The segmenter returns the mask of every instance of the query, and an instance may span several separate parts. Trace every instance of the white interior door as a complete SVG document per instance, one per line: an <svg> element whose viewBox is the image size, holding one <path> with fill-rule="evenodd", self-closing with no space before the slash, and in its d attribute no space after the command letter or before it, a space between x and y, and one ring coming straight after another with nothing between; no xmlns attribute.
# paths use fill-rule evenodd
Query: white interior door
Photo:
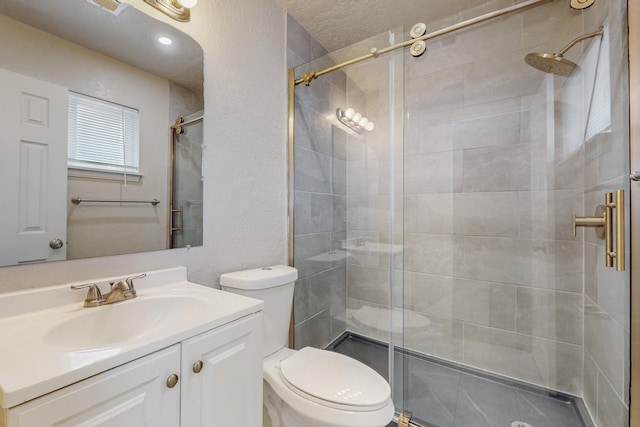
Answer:
<svg viewBox="0 0 640 427"><path fill-rule="evenodd" d="M66 259L67 139L67 88L0 69L0 120L2 151L0 158L0 175L1 179L0 194L3 206L0 224L0 265L6 265ZM65 245L56 249L60 242Z"/></svg>

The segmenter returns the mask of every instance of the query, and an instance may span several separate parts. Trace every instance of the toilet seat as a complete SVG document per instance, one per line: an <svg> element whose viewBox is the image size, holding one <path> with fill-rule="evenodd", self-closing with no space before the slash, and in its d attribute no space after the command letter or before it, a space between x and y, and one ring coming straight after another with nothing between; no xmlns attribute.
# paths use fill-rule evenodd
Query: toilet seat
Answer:
<svg viewBox="0 0 640 427"><path fill-rule="evenodd" d="M278 351L265 358L263 364L263 371L265 386L265 396L273 392L272 398L280 399L283 406L278 410L284 412L289 411L306 426L339 427L377 427L386 426L392 419L396 409L390 396L382 408L376 409L372 407L367 409L362 407L358 412L357 407L345 405L338 407L332 407L320 399L308 397L291 385L283 377L280 362L296 354L295 350L284 347ZM384 381L381 377L377 377Z"/></svg>
<svg viewBox="0 0 640 427"><path fill-rule="evenodd" d="M338 353L309 347L305 347L279 362L282 381L294 392L321 405L337 409L356 412L373 411L383 408L389 403L391 393L389 385L376 371L358 361Z"/></svg>

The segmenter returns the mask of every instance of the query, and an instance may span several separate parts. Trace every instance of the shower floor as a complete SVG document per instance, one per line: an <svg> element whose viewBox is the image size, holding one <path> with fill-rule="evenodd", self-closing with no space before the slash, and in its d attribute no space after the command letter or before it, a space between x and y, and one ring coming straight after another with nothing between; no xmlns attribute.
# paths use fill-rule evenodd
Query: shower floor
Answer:
<svg viewBox="0 0 640 427"><path fill-rule="evenodd" d="M535 386L411 352L396 351L396 357L403 357L406 370L405 389L408 397L405 403L406 409L412 413L412 421L427 427L562 427L593 427L581 399ZM366 364L388 379L387 345L350 333L346 333L330 345L328 349L347 355ZM402 396L401 390L396 390L396 396ZM403 375L401 370L394 375Z"/></svg>

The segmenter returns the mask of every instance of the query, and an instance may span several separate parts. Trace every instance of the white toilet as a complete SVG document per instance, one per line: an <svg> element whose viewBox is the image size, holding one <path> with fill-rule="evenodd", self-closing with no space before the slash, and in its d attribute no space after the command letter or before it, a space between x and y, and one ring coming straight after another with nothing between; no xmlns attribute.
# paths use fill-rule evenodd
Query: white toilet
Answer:
<svg viewBox="0 0 640 427"><path fill-rule="evenodd" d="M219 280L224 290L259 299L264 300L263 373L264 394L263 401L264 418L263 427L384 427L391 421L395 411L388 383L374 370L351 358L334 352L307 347L297 351L287 348L290 316L297 270L287 266L278 265L263 268L223 274Z"/></svg>

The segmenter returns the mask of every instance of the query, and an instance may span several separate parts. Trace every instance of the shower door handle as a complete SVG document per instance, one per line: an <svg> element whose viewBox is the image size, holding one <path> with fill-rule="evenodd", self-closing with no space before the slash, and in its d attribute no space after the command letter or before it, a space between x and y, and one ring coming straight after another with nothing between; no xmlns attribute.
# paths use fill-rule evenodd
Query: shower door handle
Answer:
<svg viewBox="0 0 640 427"><path fill-rule="evenodd" d="M177 232L182 235L183 229L183 206L181 206L177 209L171 208L171 213L170 217L171 217L170 229L170 233ZM179 214L179 226L177 227L173 227L174 223L173 219L175 213Z"/></svg>
<svg viewBox="0 0 640 427"><path fill-rule="evenodd" d="M613 200L613 193L606 193L605 198L605 204L597 207L595 216L591 217L583 217L573 216L573 235L576 236L577 227L602 227L602 230L597 229L596 234L600 239L605 238L606 264L607 267L614 267L614 260L617 271L625 271L625 229L624 206L624 190L616 190L616 201ZM616 215L615 228L615 234L613 218L614 210ZM615 251L614 248L614 233L615 235Z"/></svg>

